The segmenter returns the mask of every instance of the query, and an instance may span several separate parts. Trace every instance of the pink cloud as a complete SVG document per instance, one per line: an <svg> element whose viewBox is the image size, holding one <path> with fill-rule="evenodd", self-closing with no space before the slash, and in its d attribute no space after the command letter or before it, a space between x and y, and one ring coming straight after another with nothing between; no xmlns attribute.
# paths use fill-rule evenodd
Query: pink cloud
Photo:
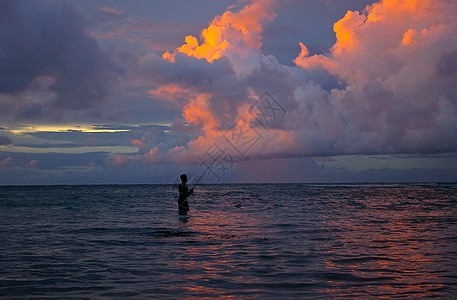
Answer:
<svg viewBox="0 0 457 300"><path fill-rule="evenodd" d="M0 168L4 168L8 166L8 164L12 161L12 157L8 157L6 158L1 161L0 162Z"/></svg>
<svg viewBox="0 0 457 300"><path fill-rule="evenodd" d="M145 143L139 140L135 139L133 139L132 142L133 145L139 148L140 148L140 149L145 147Z"/></svg>
<svg viewBox="0 0 457 300"><path fill-rule="evenodd" d="M105 12L116 15L120 15L124 13L125 12L121 9L117 9L109 7L105 7L107 6L103 7L100 7L99 10Z"/></svg>
<svg viewBox="0 0 457 300"><path fill-rule="evenodd" d="M118 167L124 165L128 163L130 159L128 157L124 156L112 156L114 157L109 157L106 159L106 163L109 165Z"/></svg>
<svg viewBox="0 0 457 300"><path fill-rule="evenodd" d="M33 159L31 160L25 164L25 167L29 168L33 168L38 166L39 164L39 160L35 160Z"/></svg>
<svg viewBox="0 0 457 300"><path fill-rule="evenodd" d="M164 163L165 161L162 152L156 147L154 147L148 152L142 155L137 155L132 159L133 163L142 164L155 164Z"/></svg>

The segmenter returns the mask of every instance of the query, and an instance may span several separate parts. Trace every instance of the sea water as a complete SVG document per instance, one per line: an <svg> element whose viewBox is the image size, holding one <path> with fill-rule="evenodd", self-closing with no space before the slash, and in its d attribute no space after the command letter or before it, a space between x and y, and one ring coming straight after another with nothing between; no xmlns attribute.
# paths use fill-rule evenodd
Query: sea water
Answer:
<svg viewBox="0 0 457 300"><path fill-rule="evenodd" d="M166 299L231 296L252 299L400 297L419 298L426 297L453 298L457 293L457 184L349 184L345 185L305 184L200 185L189 199L191 210L185 215L177 213L177 187L168 185L41 186L0 186L0 297L5 298L157 298Z"/></svg>

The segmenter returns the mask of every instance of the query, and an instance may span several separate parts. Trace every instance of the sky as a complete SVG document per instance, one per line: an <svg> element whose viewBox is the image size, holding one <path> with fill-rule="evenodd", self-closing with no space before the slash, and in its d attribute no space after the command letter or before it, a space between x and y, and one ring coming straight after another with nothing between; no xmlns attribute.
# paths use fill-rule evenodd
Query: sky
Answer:
<svg viewBox="0 0 457 300"><path fill-rule="evenodd" d="M202 183L273 182L446 182L457 181L457 0L311 0L155 1L137 0L11 1L0 1L0 185L17 184L112 184L175 183L180 173L188 173L192 183L208 168Z"/></svg>

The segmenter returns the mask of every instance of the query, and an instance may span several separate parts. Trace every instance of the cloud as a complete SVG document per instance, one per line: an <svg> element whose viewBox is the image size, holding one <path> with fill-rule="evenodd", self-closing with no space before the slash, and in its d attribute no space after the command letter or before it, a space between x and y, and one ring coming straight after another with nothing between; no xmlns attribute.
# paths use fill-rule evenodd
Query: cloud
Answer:
<svg viewBox="0 0 457 300"><path fill-rule="evenodd" d="M39 160L38 160L33 159L31 160L25 164L25 167L30 168L34 168L38 166L39 164Z"/></svg>
<svg viewBox="0 0 457 300"><path fill-rule="evenodd" d="M12 157L6 157L6 158L0 161L0 169L2 169L8 166L12 160Z"/></svg>
<svg viewBox="0 0 457 300"><path fill-rule="evenodd" d="M87 109L95 107L110 94L111 85L120 73L120 69L114 65L108 54L101 49L95 40L86 34L84 26L84 19L70 6L61 2L39 1L35 2L21 1L2 1L0 5L0 17L2 21L0 25L0 47L2 55L0 57L0 103L13 108L13 112L21 119L37 119L49 116L53 119L53 110L74 110Z"/></svg>
<svg viewBox="0 0 457 300"><path fill-rule="evenodd" d="M25 166L33 160L39 162L39 169L44 172L53 172L68 168L69 169L87 165L92 161L98 166L104 165L109 154L111 153L98 151L81 153L56 153L48 152L40 153L12 152L4 152L0 151L0 162L4 156L4 158L8 158L9 165L13 165L19 168L17 171L21 171L20 166ZM1 180L6 180L4 175Z"/></svg>
<svg viewBox="0 0 457 300"><path fill-rule="evenodd" d="M268 1L252 1L236 12L228 11L214 18L208 27L202 30L201 42L192 36L186 38L185 43L174 51L165 53L162 58L150 53L139 59L145 80L152 80L158 87L150 93L173 102L182 108L182 116L187 123L200 128L204 132L184 145L163 154L165 158L193 157L194 161L214 143L219 141L237 119L243 118L263 136L246 154L245 159L277 157L324 156L354 154L429 153L453 152L457 150L457 97L456 82L457 40L453 38L457 33L457 2L419 0L402 2L385 0L369 5L363 12L351 11L333 25L337 41L327 54L311 55L305 42L300 43L301 51L294 61L296 66L284 66L273 56L264 56L260 50L262 31L266 23L274 18L274 5ZM274 119L266 129L259 126L256 115L250 114L249 108L266 90L287 112L286 117Z"/></svg>
<svg viewBox="0 0 457 300"><path fill-rule="evenodd" d="M145 147L145 143L140 140L134 139L133 138L132 143L135 147L141 148L140 149Z"/></svg>
<svg viewBox="0 0 457 300"><path fill-rule="evenodd" d="M147 93L174 103L177 109L183 109L189 123L210 129L227 128L236 116L238 107L248 98L247 90L239 84L237 76L229 60L225 58L218 59L210 63L205 59L199 59L185 55L176 55L174 64L153 53L149 53L141 58L139 62L144 81L153 82L159 86L156 90L151 90Z"/></svg>
<svg viewBox="0 0 457 300"><path fill-rule="evenodd" d="M121 9L117 9L110 7L109 7L104 6L99 8L100 11L105 12L111 14L117 15L121 15L125 12Z"/></svg>
<svg viewBox="0 0 457 300"><path fill-rule="evenodd" d="M253 100L251 88L246 77L254 71L250 67L255 67L257 62L262 59L260 54L262 25L267 22L272 20L275 14L273 10L274 4L270 1L256 1L248 4L236 12L228 11L222 15L215 17L207 29L202 30L202 42L195 44L196 38L187 36L185 44L179 47L172 53L166 53L163 57L150 53L140 58L139 63L144 82L154 82L158 87L153 90L149 90L147 94L173 102L177 108L182 109L185 122L180 119L176 118L172 129L197 133L201 130L205 136L196 137L187 144L187 148L196 153L200 153L202 148L210 145L215 137L231 126L238 116L238 110L245 105L248 100ZM188 160L191 156L179 146L165 155L166 159Z"/></svg>
<svg viewBox="0 0 457 300"><path fill-rule="evenodd" d="M430 1L426 0L402 2L385 0L367 7L364 13L350 11L334 25L337 41L329 54L308 56L307 48L302 44L302 51L294 62L305 69L320 68L335 76L346 85L344 89L333 89L326 98L329 108L334 111L333 117L340 119L341 136L335 140L342 144L342 149L354 153L440 152L455 151L457 147L454 127L457 125L456 110L456 90L452 81L456 79L453 53L457 47L457 42L452 38L457 32L457 3L446 1ZM444 60L449 67L444 67Z"/></svg>
<svg viewBox="0 0 457 300"><path fill-rule="evenodd" d="M109 165L114 166L121 166L125 164L129 161L129 158L125 156L115 156L113 157L109 157L106 159L106 163Z"/></svg>
<svg viewBox="0 0 457 300"><path fill-rule="evenodd" d="M176 49L173 53L167 52L163 53L163 58L173 62L177 53L183 53L200 59L203 58L210 62L223 56L230 54L235 54L243 58L249 55L252 49L260 51L261 45L261 35L264 23L270 21L275 17L275 13L272 11L273 1L265 0L263 1L254 1L244 6L243 8L236 12L228 10L220 16L216 16L208 27L202 30L201 34L202 42L200 43L197 38L191 35L186 36L184 44Z"/></svg>
<svg viewBox="0 0 457 300"><path fill-rule="evenodd" d="M0 134L0 146L6 145L10 145L12 142L11 138L3 134Z"/></svg>

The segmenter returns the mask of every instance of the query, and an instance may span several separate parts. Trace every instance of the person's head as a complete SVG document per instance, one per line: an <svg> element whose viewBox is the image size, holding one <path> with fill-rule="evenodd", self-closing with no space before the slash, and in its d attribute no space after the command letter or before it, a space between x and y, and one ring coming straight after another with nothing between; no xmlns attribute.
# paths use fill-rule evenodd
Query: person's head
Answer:
<svg viewBox="0 0 457 300"><path fill-rule="evenodd" d="M182 174L181 173L180 178L182 182L183 183L187 183L187 175L186 174Z"/></svg>

